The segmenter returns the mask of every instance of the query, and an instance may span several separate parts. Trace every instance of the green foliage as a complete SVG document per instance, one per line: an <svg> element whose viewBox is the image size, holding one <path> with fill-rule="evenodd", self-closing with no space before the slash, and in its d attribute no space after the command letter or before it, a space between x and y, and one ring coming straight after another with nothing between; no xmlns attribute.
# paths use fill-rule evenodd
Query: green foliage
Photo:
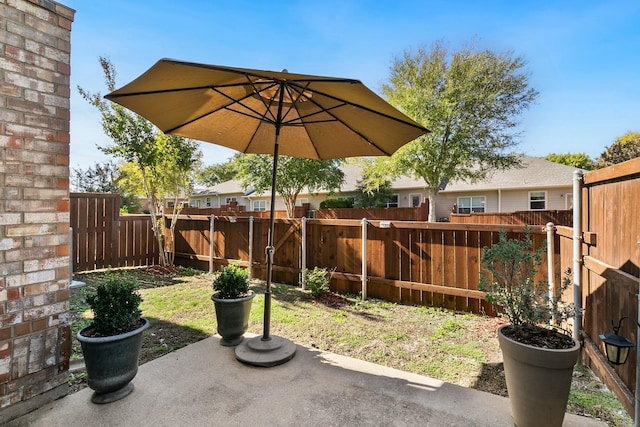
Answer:
<svg viewBox="0 0 640 427"><path fill-rule="evenodd" d="M87 292L86 299L94 316L93 323L96 333L106 337L127 332L136 328L141 316L141 312L139 308L142 298L138 292L138 283L135 277L127 273L108 273L105 277L105 281L98 286L94 292Z"/></svg>
<svg viewBox="0 0 640 427"><path fill-rule="evenodd" d="M248 271L237 264L229 264L224 266L223 266L214 279L213 284L214 295L218 298L223 299L233 299L238 298L245 294L249 291Z"/></svg>
<svg viewBox="0 0 640 427"><path fill-rule="evenodd" d="M320 209L339 208L353 208L354 202L353 204L353 199L347 198L335 198L333 199L326 199L322 201L319 205Z"/></svg>
<svg viewBox="0 0 640 427"><path fill-rule="evenodd" d="M199 172L196 180L198 184L208 186L213 186L236 178L238 174L237 165L238 167L238 158L245 154L240 153L236 153L232 159L224 163L220 163L204 167Z"/></svg>
<svg viewBox="0 0 640 427"><path fill-rule="evenodd" d="M299 158L287 156L279 156L278 161L276 191L284 200L288 216L292 218L296 200L301 191L306 190L312 193L315 191L324 190L332 191L338 189L344 180L344 172L339 168L340 160L318 160ZM238 158L237 168L241 181L245 187L253 186L258 194L271 191L272 179L273 156L267 155L250 154Z"/></svg>
<svg viewBox="0 0 640 427"><path fill-rule="evenodd" d="M363 208L375 208L386 207L387 205L392 199L393 192L390 180L385 180L375 185L369 184L366 183L366 170L365 172L365 178L357 184L356 191L356 207Z"/></svg>
<svg viewBox="0 0 640 427"><path fill-rule="evenodd" d="M519 158L509 151L518 145L516 130L519 115L531 105L539 93L529 86L529 75L525 70L525 61L520 57L514 57L509 53L497 53L487 50L478 50L473 45L451 53L438 41L429 51L421 48L414 53L407 51L393 62L388 83L383 86L383 93L390 102L413 119L427 127L431 132L402 147L387 162L381 161L376 164L388 175L391 170L397 175L411 175L424 180L429 188L429 221L435 221L435 197L446 180L476 182L485 178L490 171L514 167L520 164Z"/></svg>
<svg viewBox="0 0 640 427"><path fill-rule="evenodd" d="M640 157L640 133L634 132L627 132L626 134L616 139L614 143L606 148L606 150L599 156L597 163L597 168L603 168L639 157Z"/></svg>
<svg viewBox="0 0 640 427"><path fill-rule="evenodd" d="M481 276L479 289L485 292L487 301L496 304L513 326L535 326L549 324L554 320L559 324L567 319L575 313L573 304L563 305L560 297L570 284L570 279L566 277L557 295L550 298L547 281L535 281L535 277L540 268L542 261L542 256L546 250L546 244L535 250L529 231L525 233L524 239L510 239L501 229L498 243L483 249L482 260L483 272Z"/></svg>
<svg viewBox="0 0 640 427"><path fill-rule="evenodd" d="M551 153L544 158L544 159L552 162L566 165L585 170L590 170L594 169L594 162L587 154L583 153L571 153L561 154Z"/></svg>
<svg viewBox="0 0 640 427"><path fill-rule="evenodd" d="M320 296L330 291L330 277L329 273L327 269L318 267L314 267L314 270L305 270L305 279L306 281L305 286L310 290L311 294L315 297Z"/></svg>

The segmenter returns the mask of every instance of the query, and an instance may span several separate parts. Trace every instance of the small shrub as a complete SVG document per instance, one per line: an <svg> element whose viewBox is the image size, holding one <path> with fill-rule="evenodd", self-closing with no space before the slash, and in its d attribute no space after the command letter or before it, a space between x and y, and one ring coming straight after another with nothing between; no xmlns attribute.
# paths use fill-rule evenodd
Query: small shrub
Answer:
<svg viewBox="0 0 640 427"><path fill-rule="evenodd" d="M222 299L234 299L240 297L249 292L248 271L237 264L230 264L222 267L213 281L213 289L215 297Z"/></svg>
<svg viewBox="0 0 640 427"><path fill-rule="evenodd" d="M143 299L138 292L138 283L135 277L127 273L107 273L103 282L92 292L87 292L86 300L94 316L93 321L93 326L96 334L103 336L111 336L127 332L138 328L142 310L138 308Z"/></svg>
<svg viewBox="0 0 640 427"><path fill-rule="evenodd" d="M324 268L314 267L314 270L305 270L306 286L314 297L317 297L326 293L330 291L329 282L329 272Z"/></svg>
<svg viewBox="0 0 640 427"><path fill-rule="evenodd" d="M320 209L335 208L353 208L353 199L347 198L336 198L334 199L329 199L323 200L320 204Z"/></svg>

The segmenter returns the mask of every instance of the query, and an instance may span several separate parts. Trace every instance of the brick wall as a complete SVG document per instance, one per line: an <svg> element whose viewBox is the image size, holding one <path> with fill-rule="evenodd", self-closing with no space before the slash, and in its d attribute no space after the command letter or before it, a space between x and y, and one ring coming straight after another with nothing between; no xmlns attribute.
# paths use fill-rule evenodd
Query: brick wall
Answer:
<svg viewBox="0 0 640 427"><path fill-rule="evenodd" d="M51 0L0 0L0 423L18 416L67 393L68 365L71 339L68 321L69 278L68 265L69 189L69 159L70 33L75 11Z"/></svg>

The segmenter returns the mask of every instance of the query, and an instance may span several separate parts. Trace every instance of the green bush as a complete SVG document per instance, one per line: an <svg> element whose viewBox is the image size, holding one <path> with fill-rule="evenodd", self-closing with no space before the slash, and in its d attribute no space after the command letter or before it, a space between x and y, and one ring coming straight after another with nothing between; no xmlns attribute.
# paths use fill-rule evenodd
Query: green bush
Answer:
<svg viewBox="0 0 640 427"><path fill-rule="evenodd" d="M237 264L230 264L222 267L213 281L214 296L221 299L233 299L238 298L249 291L248 271Z"/></svg>
<svg viewBox="0 0 640 427"><path fill-rule="evenodd" d="M329 272L324 268L314 267L314 270L305 270L306 288L310 290L311 294L315 297L322 295L330 291L329 282Z"/></svg>
<svg viewBox="0 0 640 427"><path fill-rule="evenodd" d="M138 308L143 299L138 292L138 283L135 277L126 273L106 273L105 281L98 286L95 291L87 293L86 300L94 316L93 325L96 333L103 336L111 336L127 332L138 328L142 310Z"/></svg>
<svg viewBox="0 0 640 427"><path fill-rule="evenodd" d="M503 229L499 234L499 242L490 247L484 247L481 262L484 269L480 279L479 290L486 292L486 301L496 304L512 325L517 326L536 326L549 325L554 321L559 324L575 315L575 306L571 304L562 304L561 295L571 285L570 276L571 272L569 269L557 294L550 298L547 282L534 280L542 264L542 257L546 250L546 243L534 251L528 228L523 239L509 239Z"/></svg>
<svg viewBox="0 0 640 427"><path fill-rule="evenodd" d="M320 209L335 208L353 208L353 199L347 198L336 198L334 199L329 199L323 200L320 204Z"/></svg>

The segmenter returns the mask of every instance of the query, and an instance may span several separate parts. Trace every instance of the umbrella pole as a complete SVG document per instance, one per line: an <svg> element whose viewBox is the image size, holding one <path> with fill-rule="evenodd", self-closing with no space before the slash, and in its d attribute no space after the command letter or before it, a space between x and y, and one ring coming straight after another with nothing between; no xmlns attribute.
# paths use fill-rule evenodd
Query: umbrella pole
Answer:
<svg viewBox="0 0 640 427"><path fill-rule="evenodd" d="M267 266L266 271L266 287L264 301L263 340L270 340L270 334L271 299L271 287L273 263L274 245L275 203L278 155L278 142L280 127L276 127L276 137L274 147L272 174L271 199L268 238L268 245L266 249Z"/></svg>
<svg viewBox="0 0 640 427"><path fill-rule="evenodd" d="M285 338L270 335L271 297L271 288L274 247L275 200L278 156L278 142L282 120L282 109L284 89L282 85L279 90L280 96L276 123L272 175L271 201L270 212L268 242L266 253L267 260L266 285L264 300L264 324L262 337L258 336L244 341L236 347L235 353L238 360L253 365L267 367L280 365L292 359L296 352L296 345L291 341Z"/></svg>

